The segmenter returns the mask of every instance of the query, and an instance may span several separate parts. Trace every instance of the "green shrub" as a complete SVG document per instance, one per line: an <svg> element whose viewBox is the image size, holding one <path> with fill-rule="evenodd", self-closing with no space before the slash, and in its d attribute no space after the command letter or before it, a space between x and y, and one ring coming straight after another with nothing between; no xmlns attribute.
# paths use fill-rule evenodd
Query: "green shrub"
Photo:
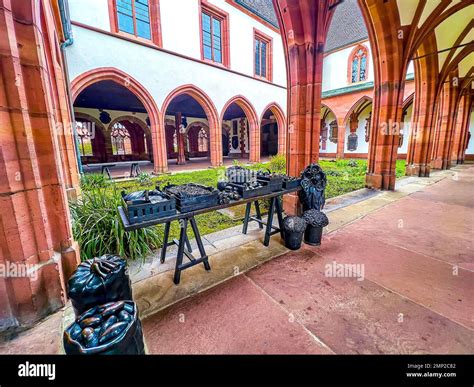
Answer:
<svg viewBox="0 0 474 387"><path fill-rule="evenodd" d="M81 189L86 191L94 189L104 188L109 185L109 181L104 174L94 173L96 174L83 174L81 177L80 183Z"/></svg>
<svg viewBox="0 0 474 387"><path fill-rule="evenodd" d="M70 202L74 239L79 243L81 252L81 259L88 259L105 254L116 254L131 259L143 258L161 245L162 241L161 233L157 227L152 227L129 232L125 231L116 207L121 206L121 198L118 190L109 188L102 188L84 191L82 197L76 202Z"/></svg>
<svg viewBox="0 0 474 387"><path fill-rule="evenodd" d="M353 161L352 159L348 161L347 165L348 167L352 167L353 168L358 166L358 164L354 159Z"/></svg>
<svg viewBox="0 0 474 387"><path fill-rule="evenodd" d="M282 174L286 173L286 159L285 155L281 154L277 154L277 155L270 157L270 162L268 163L268 167L271 172L276 173L282 173Z"/></svg>
<svg viewBox="0 0 474 387"><path fill-rule="evenodd" d="M136 179L137 183L141 186L149 186L153 184L152 176L149 173L145 172L141 172L137 177Z"/></svg>

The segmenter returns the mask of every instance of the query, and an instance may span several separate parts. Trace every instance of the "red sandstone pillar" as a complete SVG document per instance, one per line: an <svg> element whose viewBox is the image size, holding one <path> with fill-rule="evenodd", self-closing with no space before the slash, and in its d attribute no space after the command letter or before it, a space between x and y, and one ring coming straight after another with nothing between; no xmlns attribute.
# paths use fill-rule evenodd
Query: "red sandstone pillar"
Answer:
<svg viewBox="0 0 474 387"><path fill-rule="evenodd" d="M344 118L337 118L338 129L337 150L337 159L342 159L344 158L345 148L345 137L346 129L345 125Z"/></svg>
<svg viewBox="0 0 474 387"><path fill-rule="evenodd" d="M432 166L435 169L449 169L451 164L451 151L453 143L453 137L455 122L454 123L455 113L455 104L457 96L457 87L455 83L455 77L452 73L449 79L443 86L439 102L440 104L439 117L436 130L437 134L433 157Z"/></svg>
<svg viewBox="0 0 474 387"><path fill-rule="evenodd" d="M459 107L457 111L456 118L452 153L451 156L451 162L458 164L462 164L464 160L465 148L465 142L469 128L469 123L471 107L471 98L469 93L465 93L459 98L458 105Z"/></svg>
<svg viewBox="0 0 474 387"><path fill-rule="evenodd" d="M417 56L422 57L418 60L414 61L416 76L415 81L415 96L413 104L413 111L408 138L408 144L406 168L406 175L411 176L429 177L431 168L431 156L434 139L434 133L436 97L436 93L438 78L437 58L432 55L425 55L436 50L436 40L433 33L420 47L417 51Z"/></svg>
<svg viewBox="0 0 474 387"><path fill-rule="evenodd" d="M181 122L182 120L182 115L179 111L175 116L175 124L177 136L177 146L178 150L177 163L178 165L182 165L186 164L185 153L185 144L184 133L181 133L183 129Z"/></svg>
<svg viewBox="0 0 474 387"><path fill-rule="evenodd" d="M241 118L239 122L240 126L240 144L241 158L244 158L245 156L245 144L246 130L245 119L243 118Z"/></svg>
<svg viewBox="0 0 474 387"><path fill-rule="evenodd" d="M26 1L0 1L0 58L3 78L0 84L0 204L0 264L20 269L30 268L27 276L0 278L0 330L19 325L28 326L65 304L65 283L79 262L78 249L72 238L71 223L66 191L75 178L66 178L71 172L70 161L64 162L65 151L71 157L69 139L59 138L58 127L62 125L72 128L70 120L64 113L59 123L57 114L63 104L59 104L51 95L56 89L61 100L66 96L64 78L54 77L48 70L63 63L54 61L54 51L60 52L58 46L49 46L45 40L54 33L56 41L61 40L57 31L61 26L60 20L54 19L53 2ZM44 23L37 19L40 14L43 18Z"/></svg>

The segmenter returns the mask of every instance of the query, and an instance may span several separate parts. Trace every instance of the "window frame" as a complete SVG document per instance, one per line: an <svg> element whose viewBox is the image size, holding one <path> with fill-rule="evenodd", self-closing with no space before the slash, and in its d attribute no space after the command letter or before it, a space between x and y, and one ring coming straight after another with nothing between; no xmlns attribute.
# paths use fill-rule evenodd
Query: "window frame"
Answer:
<svg viewBox="0 0 474 387"><path fill-rule="evenodd" d="M118 25L117 0L108 0L110 24L111 26L111 32L120 35L142 42L150 44L151 43L159 47L162 47L161 19L160 10L160 0L148 0L150 23L150 29L151 39L147 39L134 34L128 33L124 31L120 31ZM134 30L136 30L136 17L134 11L133 15L134 25Z"/></svg>
<svg viewBox="0 0 474 387"><path fill-rule="evenodd" d="M216 6L211 4L205 0L201 0L199 10L200 45L201 56L201 60L219 66L230 68L230 49L229 18L229 14ZM221 56L222 62L218 62L204 57L203 31L202 18L203 13L208 14L211 18L211 27L213 18L219 20L221 23ZM212 51L212 57L214 54ZM212 39L212 32L211 37Z"/></svg>
<svg viewBox="0 0 474 387"><path fill-rule="evenodd" d="M369 77L369 59L368 50L366 46L359 44L352 50L349 56L348 63L348 84L355 84L365 82L367 82ZM352 79L352 67L353 61L355 57L359 56L358 54L359 50L363 50L363 54L359 57L361 57L365 55L366 59L365 79L360 81L360 69L361 63L360 58L358 64L358 80L353 82Z"/></svg>
<svg viewBox="0 0 474 387"><path fill-rule="evenodd" d="M255 28L254 27L253 42L253 71L254 77L265 81L272 82L273 80L273 38L267 35ZM256 73L256 60L255 62L256 54L256 40L262 41L267 44L266 59L266 76L261 76Z"/></svg>

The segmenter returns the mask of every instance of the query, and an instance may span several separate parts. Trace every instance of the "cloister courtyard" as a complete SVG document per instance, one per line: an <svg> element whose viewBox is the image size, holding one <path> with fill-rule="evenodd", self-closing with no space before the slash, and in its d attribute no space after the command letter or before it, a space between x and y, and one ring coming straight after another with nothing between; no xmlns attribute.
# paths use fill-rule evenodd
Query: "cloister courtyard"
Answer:
<svg viewBox="0 0 474 387"><path fill-rule="evenodd" d="M368 365L358 376L397 381L457 383L472 371L465 363L474 355L474 81L473 0L0 0L0 355L79 355L50 357L74 366L72 373L65 365L58 373L58 386L74 377L86 384L97 375L111 385L116 377L138 375L126 356L96 373L108 360L96 362L94 355L407 355L379 357L386 363L372 363L373 356L287 356L294 361L306 362L335 379L358 371L355 357ZM0 387L38 375L22 375L15 356L0 356L12 362L0 376ZM158 373L197 375L195 361L173 363L178 372L149 356ZM431 364L458 366L431 376ZM425 368L428 374L408 375L410 366ZM342 361L325 369L324 358ZM280 367L272 364L272 374L279 376ZM302 367L290 372L307 375ZM272 361L277 357L255 356Z"/></svg>

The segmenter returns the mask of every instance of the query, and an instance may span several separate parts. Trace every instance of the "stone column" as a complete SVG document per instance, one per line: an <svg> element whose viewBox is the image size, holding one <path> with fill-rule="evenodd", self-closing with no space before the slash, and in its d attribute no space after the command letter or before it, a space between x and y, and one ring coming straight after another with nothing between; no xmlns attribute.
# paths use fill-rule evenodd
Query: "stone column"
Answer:
<svg viewBox="0 0 474 387"><path fill-rule="evenodd" d="M455 74L451 74L449 78L443 85L442 91L438 102L439 104L439 120L437 121L435 145L433 154L432 167L435 169L449 169L451 165L451 151L453 144L453 136L455 124L455 108L457 96L457 87L455 84Z"/></svg>
<svg viewBox="0 0 474 387"><path fill-rule="evenodd" d="M338 159L342 159L344 158L345 148L345 137L346 129L345 125L344 118L337 118L336 123L337 121L338 129L337 149L337 153L336 158Z"/></svg>
<svg viewBox="0 0 474 387"><path fill-rule="evenodd" d="M287 59L289 104L288 103L287 173L292 176L299 176L301 172L309 163L318 161L319 155L321 113L322 69L325 42L331 14L328 6L333 3L328 0L274 0L274 4L278 12L281 29L282 37L284 39ZM299 211L297 195L287 195L283 205L287 213L293 214Z"/></svg>
<svg viewBox="0 0 474 387"><path fill-rule="evenodd" d="M245 119L243 118L241 118L239 122L240 126L239 130L240 132L240 144L241 158L243 158L245 157L246 149L245 145L246 131Z"/></svg>
<svg viewBox="0 0 474 387"><path fill-rule="evenodd" d="M458 108L456 116L455 129L452 152L451 157L451 162L457 164L461 164L464 162L465 148L465 142L469 128L469 124L471 105L471 99L469 93L464 93L459 99L458 104Z"/></svg>
<svg viewBox="0 0 474 387"><path fill-rule="evenodd" d="M186 164L185 151L185 137L184 139L185 134L181 132L182 128L181 123L182 119L182 115L179 111L175 116L175 124L177 136L177 146L178 150L177 163L178 165L182 165Z"/></svg>
<svg viewBox="0 0 474 387"><path fill-rule="evenodd" d="M58 31L62 24L52 16L58 14L51 9L56 2L25 0L20 2L0 0L0 57L2 72L0 84L0 203L0 263L4 269L16 270L20 276L8 276L0 278L0 330L19 325L28 326L64 305L66 281L79 262L78 248L72 237L70 216L66 192L73 179L67 178L71 173L72 166L64 160L64 151L72 152L69 139L60 138L62 126L72 127L68 116L63 114L59 123L57 113L64 104L50 97L60 89L59 99L65 99L66 87L63 78L54 77L50 71L54 64L62 67L62 62L54 62L54 51L59 52L59 47L50 46L46 40L53 34L60 40ZM37 19L38 15L43 15L44 23Z"/></svg>
<svg viewBox="0 0 474 387"><path fill-rule="evenodd" d="M438 74L437 60L436 56L425 54L436 51L436 40L433 32L426 40L417 51L417 55L421 59L414 61L416 76L415 81L415 96L413 104L413 112L410 127L410 133L408 137L408 144L406 168L406 174L409 176L429 177L431 168L431 156L434 133L436 94Z"/></svg>

